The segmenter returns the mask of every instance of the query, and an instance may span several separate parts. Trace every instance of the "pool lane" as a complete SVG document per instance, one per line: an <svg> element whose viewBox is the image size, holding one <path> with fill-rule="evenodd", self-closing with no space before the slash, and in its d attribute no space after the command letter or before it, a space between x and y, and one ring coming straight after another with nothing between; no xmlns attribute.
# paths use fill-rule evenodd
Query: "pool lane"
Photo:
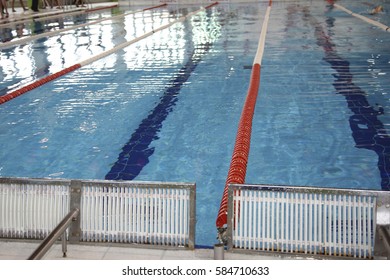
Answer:
<svg viewBox="0 0 390 280"><path fill-rule="evenodd" d="M387 134L385 126L377 117L385 112L378 106L378 111L370 104L366 97L367 93L353 83L354 76L350 71L350 62L340 56L337 52L336 45L332 41L331 32L326 32L321 23L317 21L315 17L310 14L309 10L304 8L304 20L310 23L314 30L317 41L317 45L323 48L325 56L324 60L338 73L334 75L335 80L333 84L337 94L344 96L348 107L352 113L349 119L350 126L353 138L356 144L355 147L361 149L366 149L374 151L378 157L378 161L377 165L380 172L381 180L381 186L382 190L390 191L390 135ZM326 20L327 27L330 31L334 26L336 19L329 16Z"/></svg>
<svg viewBox="0 0 390 280"><path fill-rule="evenodd" d="M190 77L202 59L205 53L207 53L211 46L210 42L202 45L201 52L199 47L193 50L187 63L179 70L177 75L171 79L159 102L146 118L142 120L138 128L134 131L129 140L122 148L117 160L112 166L110 171L106 174L105 179L112 180L133 180L149 162L149 157L153 155L155 149L151 145L153 140L158 139L158 134L162 127L164 121L175 106L178 100L178 96L183 85Z"/></svg>

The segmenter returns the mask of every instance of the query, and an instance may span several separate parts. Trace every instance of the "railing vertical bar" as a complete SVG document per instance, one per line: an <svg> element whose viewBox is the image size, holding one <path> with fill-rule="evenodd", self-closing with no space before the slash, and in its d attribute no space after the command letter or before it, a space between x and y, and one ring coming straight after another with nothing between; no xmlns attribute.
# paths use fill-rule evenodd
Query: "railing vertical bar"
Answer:
<svg viewBox="0 0 390 280"><path fill-rule="evenodd" d="M167 190L168 194L167 203L168 201L168 212L167 210L168 217L167 226L168 224L167 239L169 246L170 244L170 243L172 240L172 235L171 235L173 228L173 221L174 221L172 213L173 205L174 201L173 196L173 191L171 190Z"/></svg>
<svg viewBox="0 0 390 280"><path fill-rule="evenodd" d="M341 237L342 231L341 221L342 221L341 211L342 206L340 205L342 202L342 196L340 195L336 195L337 198L335 202L336 211L335 212L337 211L336 219L337 223L337 230L336 249L337 247L336 254L339 256L341 256L342 252L341 253L342 245L341 247L342 243Z"/></svg>
<svg viewBox="0 0 390 280"><path fill-rule="evenodd" d="M369 245L368 256L369 258L373 258L374 256L374 237L375 233L373 227L375 225L375 221L373 219L374 214L375 216L376 210L376 197L369 197L368 199L369 203L369 207L367 215L368 215L368 235L369 233L368 240Z"/></svg>
<svg viewBox="0 0 390 280"><path fill-rule="evenodd" d="M361 257L362 257L362 252L363 248L362 247L362 233L363 235L362 228L362 220L363 222L362 215L362 197L357 197L358 205L358 217L357 221L358 225L358 256Z"/></svg>
<svg viewBox="0 0 390 280"><path fill-rule="evenodd" d="M186 218L183 213L183 205L185 200L186 190L182 189L180 190L179 191L179 206L178 204L179 209L178 228L179 232L178 230L179 237L178 244L183 245L185 244L184 240L183 227L183 220L184 222Z"/></svg>
<svg viewBox="0 0 390 280"><path fill-rule="evenodd" d="M144 226L145 228L145 190L143 189L139 189L140 196L139 194L140 199L139 210L140 215L140 220L138 226L139 226L137 231L139 237L137 241L141 243L144 243L145 231Z"/></svg>
<svg viewBox="0 0 390 280"><path fill-rule="evenodd" d="M295 253L299 252L299 225L299 194L297 193L294 194L295 201L294 202L294 220L295 218L294 225L294 229L295 231L293 239L295 242L294 251Z"/></svg>
<svg viewBox="0 0 390 280"><path fill-rule="evenodd" d="M141 192L139 189L135 189L136 196L134 197L135 209L135 213L134 211L135 217L134 216L135 224L135 242L138 243L140 242L139 237L140 239L140 227L141 211L140 209L141 205Z"/></svg>
<svg viewBox="0 0 390 280"><path fill-rule="evenodd" d="M248 247L248 239L246 238L248 235L249 222L248 224L246 220L245 216L246 217L248 216L248 209L249 205L248 200L246 195L247 193L247 191L242 191L241 194L241 196L243 200L242 206L243 212L243 217L245 218L245 219L241 220L240 220L243 225L243 234L241 235L243 242L243 248L247 249Z"/></svg>
<svg viewBox="0 0 390 280"><path fill-rule="evenodd" d="M339 241L338 237L339 235L339 231L341 230L339 226L339 217L338 212L339 214L339 208L338 204L339 200L339 195L334 195L333 204L333 217L334 223L333 242L333 255L336 256L339 254L339 245L338 247Z"/></svg>
<svg viewBox="0 0 390 280"><path fill-rule="evenodd" d="M172 211L174 218L174 225L173 238L175 246L177 246L180 237L178 229L178 217L180 213L179 210L179 203L178 205L179 199L178 190L174 190L174 202L173 213Z"/></svg>
<svg viewBox="0 0 390 280"><path fill-rule="evenodd" d="M367 234L368 236L367 227L367 212L368 210L367 203L368 205L367 200L368 199L367 197L363 197L363 225L362 223L363 229L363 257L366 258L367 258L367 253L368 249L367 244Z"/></svg>
<svg viewBox="0 0 390 280"><path fill-rule="evenodd" d="M99 189L93 186L90 186L91 190L90 194L92 195L96 195L97 197L97 204L95 209L94 209L95 214L97 212L96 217L97 215L97 231L95 235L93 236L92 240L100 241L101 239L100 240L102 233L102 227L104 220L104 210L102 206L103 205L103 201L102 192L103 188Z"/></svg>
<svg viewBox="0 0 390 280"><path fill-rule="evenodd" d="M156 220L157 226L157 230L158 242L161 243L161 236L162 226L161 222L163 211L162 207L161 192L163 190L159 189L158 190L158 196L157 200L158 202L158 206L157 206L159 211L157 217L157 222Z"/></svg>
<svg viewBox="0 0 390 280"><path fill-rule="evenodd" d="M196 201L196 186L195 184L194 188L189 189L187 194L188 200L186 198L184 205L184 213L187 218L188 216L188 219L186 219L187 223L185 225L185 232L188 236L189 242L188 240L189 248L195 248L195 240L196 242L195 235L196 213L196 203L190 203ZM232 209L232 207L229 208Z"/></svg>
<svg viewBox="0 0 390 280"><path fill-rule="evenodd" d="M276 198L274 203L276 208L275 211L276 211L275 216L276 221L275 222L275 227L276 227L275 231L275 235L276 249L278 251L280 251L280 234L279 230L280 218L280 192L277 192L276 194Z"/></svg>
<svg viewBox="0 0 390 280"><path fill-rule="evenodd" d="M3 237L4 235L5 224L4 217L5 210L4 206L5 202L4 201L5 196L4 191L5 187L4 186L0 184L0 236Z"/></svg>
<svg viewBox="0 0 390 280"><path fill-rule="evenodd" d="M156 216L158 215L156 212L155 199L156 195L155 190L156 189L152 188L150 190L150 207L149 216L150 214L149 221L149 230L150 242L151 244L155 244L155 224Z"/></svg>
<svg viewBox="0 0 390 280"><path fill-rule="evenodd" d="M312 194L313 198L313 229L312 233L313 247L313 254L317 254L319 249L318 230L318 204L319 198L317 194Z"/></svg>
<svg viewBox="0 0 390 280"><path fill-rule="evenodd" d="M270 249L271 242L271 215L272 211L271 204L271 200L272 192L268 192L266 196L267 198L267 218L266 224L267 226L267 232L266 236L267 244L267 251L271 250Z"/></svg>
<svg viewBox="0 0 390 280"><path fill-rule="evenodd" d="M371 226L372 224L372 216L371 214L376 204L376 199L374 198L370 198L368 199L370 204L368 205L370 206L368 209L368 235L369 233L368 240L369 244L368 257L371 258L373 257L373 249L374 245L372 244L375 243L371 240L373 240L374 232L372 235L373 230Z"/></svg>
<svg viewBox="0 0 390 280"><path fill-rule="evenodd" d="M313 204L312 194L305 194L306 198L306 203L307 213L306 215L308 216L307 225L306 235L307 241L306 249L306 253L312 254L313 253L312 244L312 228L313 230L312 217L313 210L312 206Z"/></svg>
<svg viewBox="0 0 390 280"><path fill-rule="evenodd" d="M138 205L139 205L138 201L139 197L137 188L129 188L129 238L129 242L136 243L137 241L137 226L138 222L137 220L139 216L139 214L137 210Z"/></svg>
<svg viewBox="0 0 390 280"><path fill-rule="evenodd" d="M318 231L319 249L319 253L324 254L325 254L325 241L323 231L323 223L325 215L324 197L321 193L320 195L319 193L318 215Z"/></svg>
<svg viewBox="0 0 390 280"><path fill-rule="evenodd" d="M126 195L125 193L126 189L125 187L121 187L120 190L120 195L119 200L120 204L119 211L119 242L124 243L125 241L125 234L126 230L125 228L126 224L125 215L125 204L126 206L125 199Z"/></svg>
<svg viewBox="0 0 390 280"><path fill-rule="evenodd" d="M286 207L287 213L286 222L288 226L287 239L286 241L287 251L288 252L292 253L294 244L293 243L293 218L294 214L293 213L294 209L294 205L293 194L288 192L286 193L287 203Z"/></svg>
<svg viewBox="0 0 390 280"><path fill-rule="evenodd" d="M353 256L356 257L357 255L357 250L356 246L357 242L357 235L356 237L357 231L356 233L357 227L357 218L356 214L357 206L356 197L354 196L352 197L353 201L353 227L354 231L353 236L353 250L354 252Z"/></svg>
<svg viewBox="0 0 390 280"><path fill-rule="evenodd" d="M52 229L51 225L49 217L50 217L49 206L50 190L51 186L45 186L45 189L42 185L42 189L44 190L43 199L43 214L44 212L43 219L43 223L46 230L45 231L44 235L46 238L46 235L50 233L51 227Z"/></svg>
<svg viewBox="0 0 390 280"><path fill-rule="evenodd" d="M177 246L178 244L179 235L178 232L178 222L177 218L179 214L178 201L179 197L178 196L178 190L176 189L174 189L174 200L172 213L174 218L172 222L173 224L173 229L174 229L172 233L173 234L172 238L174 241L174 245Z"/></svg>
<svg viewBox="0 0 390 280"><path fill-rule="evenodd" d="M256 250L260 248L260 227L261 223L260 200L259 198L260 192L254 192L254 198L255 202L254 215L255 226L254 228L255 234L255 238L256 242L254 242L254 249Z"/></svg>
<svg viewBox="0 0 390 280"><path fill-rule="evenodd" d="M168 209L167 214L168 219L167 224L168 228L167 235L167 240L169 243L167 244L170 244L171 240L171 234L173 226L173 218L172 213L173 203L172 190L167 190L168 194L167 203L168 201Z"/></svg>
<svg viewBox="0 0 390 280"><path fill-rule="evenodd" d="M39 238L36 233L36 229L39 222L39 217L34 217L34 213L36 213L36 215L40 215L39 214L37 207L37 204L38 206L37 200L39 197L39 192L34 191L33 186L31 186L32 190L31 191L33 200L32 201L32 210L30 214L31 220L31 238Z"/></svg>
<svg viewBox="0 0 390 280"><path fill-rule="evenodd" d="M163 204L163 238L163 245L166 245L167 235L166 237L167 229L167 219L168 221L167 212L168 205L167 198L167 190L164 189Z"/></svg>
<svg viewBox="0 0 390 280"><path fill-rule="evenodd" d="M107 200L107 199L104 192L105 190L105 188L100 188L94 187L94 190L98 192L99 196L99 213L102 213L100 214L99 225L98 240L99 242L104 241L104 237L105 227L107 220L107 213L106 215L107 209L107 205L105 208L104 205Z"/></svg>
<svg viewBox="0 0 390 280"><path fill-rule="evenodd" d="M262 191L261 193L262 201L262 250L265 250L266 248L266 231L265 233L266 227L266 202L266 192Z"/></svg>
<svg viewBox="0 0 390 280"><path fill-rule="evenodd" d="M16 231L15 232L16 237L20 237L22 230L23 221L19 211L15 212L15 216L14 218ZM16 200L17 209L21 209L22 207L21 199L22 193L22 186L17 193Z"/></svg>
<svg viewBox="0 0 390 280"><path fill-rule="evenodd" d="M1 211L0 213L1 217L0 222L1 229L3 229L2 233L2 237L6 237L7 226L6 219L6 213L5 209L7 209L6 206L7 199L6 198L7 187L2 185L0 189L0 193L1 195L0 200L1 202L0 207Z"/></svg>
<svg viewBox="0 0 390 280"><path fill-rule="evenodd" d="M10 233L10 237L14 237L15 233L15 224L13 222L14 220L13 213L16 213L16 207L14 199L15 195L15 189L12 189L10 193L10 208L13 210L10 213L9 217Z"/></svg>
<svg viewBox="0 0 390 280"><path fill-rule="evenodd" d="M249 215L247 216L249 217L248 221L253 221L252 210L252 206L253 200L252 196L253 192L251 191L247 191L246 194L247 194L248 212ZM247 223L248 227L248 234L249 232L248 239L248 248L250 249L255 247L252 247L252 244L254 236L253 231L252 222L249 222Z"/></svg>
<svg viewBox="0 0 390 280"><path fill-rule="evenodd" d="M329 254L328 246L329 240L329 235L327 232L328 213L328 198L326 194L324 196L323 209L324 207L323 220L323 227L322 225L323 232L324 248L324 252L325 254Z"/></svg>
<svg viewBox="0 0 390 280"><path fill-rule="evenodd" d="M83 194L81 197L81 226L83 229L83 240L88 241L94 240L91 233L93 228L99 230L97 221L98 217L95 213L98 206L98 199L99 199L98 195L94 196L92 194L94 189L90 185L86 185L83 189Z"/></svg>
<svg viewBox="0 0 390 280"><path fill-rule="evenodd" d="M348 201L349 199L348 216L348 255L352 256L353 252L352 244L353 240L353 230L352 226L353 222L353 197L351 196L349 196Z"/></svg>
<svg viewBox="0 0 390 280"><path fill-rule="evenodd" d="M299 232L299 237L298 242L299 252L301 252L303 251L304 237L304 216L304 212L303 205L304 207L303 193L299 193Z"/></svg>
<svg viewBox="0 0 390 280"><path fill-rule="evenodd" d="M121 187L115 187L114 190L115 190L113 193L113 202L114 204L112 216L113 216L113 225L112 238L113 242L118 242L119 240L119 220L120 216L119 211L119 199Z"/></svg>
<svg viewBox="0 0 390 280"><path fill-rule="evenodd" d="M306 255L307 254L310 242L308 236L309 227L308 222L309 211L308 195L307 193L304 193L304 201L303 205L304 213L304 223L303 242L303 251Z"/></svg>
<svg viewBox="0 0 390 280"><path fill-rule="evenodd" d="M342 240L343 238L343 256L346 256L347 254L347 221L348 223L347 214L347 196L345 195L343 195L343 202L342 206L343 210L342 229L343 235Z"/></svg>
<svg viewBox="0 0 390 280"><path fill-rule="evenodd" d="M241 196L237 195L238 190L234 190L233 196L234 200L234 207L235 209L233 215L234 215L234 219L235 227L234 227L236 242L236 246L240 248L241 248L240 229L241 225L240 224L240 197Z"/></svg>
<svg viewBox="0 0 390 280"><path fill-rule="evenodd" d="M90 216L91 222L89 225L88 232L82 234L85 239L86 237L88 241L89 241L94 239L99 232L99 221L100 215L96 212L99 208L99 196L96 192L96 194L92 196L92 193L94 193L93 187L89 185L83 188L83 194L81 198L81 202L83 203L82 201L89 197L89 203L88 208L90 212L91 218ZM92 228L96 229L95 230L95 236L93 236L90 230ZM82 203L81 207L81 211L85 213L84 208L85 207ZM85 224L82 220L81 222Z"/></svg>

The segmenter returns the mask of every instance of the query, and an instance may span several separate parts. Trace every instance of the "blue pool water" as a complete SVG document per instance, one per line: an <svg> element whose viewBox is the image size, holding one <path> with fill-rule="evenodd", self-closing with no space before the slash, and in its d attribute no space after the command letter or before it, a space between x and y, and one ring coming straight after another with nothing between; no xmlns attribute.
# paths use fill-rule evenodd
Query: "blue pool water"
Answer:
<svg viewBox="0 0 390 280"><path fill-rule="evenodd" d="M216 236L215 221L229 166L238 122L249 84L249 79L267 3L252 4L221 4L151 36L0 106L0 176L100 179L197 182L197 227L196 244L201 245L214 245ZM389 98L390 34L330 7L326 1L309 1L273 1L262 66L259 96L254 117L251 149L246 182L251 183L299 185L345 188L389 189ZM186 13L197 10L198 6L178 6L174 5L104 22L0 51L0 94L69 66L152 30ZM65 23L41 22L40 31L80 23L77 18L65 17ZM85 15L83 22L119 13L118 9L101 11ZM353 1L337 1L346 8L368 10ZM385 23L388 13L372 17ZM25 24L24 34L33 33L31 26Z"/></svg>

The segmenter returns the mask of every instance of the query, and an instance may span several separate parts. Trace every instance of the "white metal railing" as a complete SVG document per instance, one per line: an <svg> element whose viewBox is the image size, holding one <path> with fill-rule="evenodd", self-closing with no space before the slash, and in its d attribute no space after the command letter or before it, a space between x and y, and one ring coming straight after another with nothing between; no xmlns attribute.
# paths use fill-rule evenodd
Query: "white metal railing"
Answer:
<svg viewBox="0 0 390 280"><path fill-rule="evenodd" d="M50 233L70 210L76 208L80 209L80 219L71 225L68 236L70 242L106 242L148 244L194 248L195 244L195 184L179 183L111 181L83 180L60 180L16 178L0 178L0 238L10 238L43 239Z"/></svg>
<svg viewBox="0 0 390 280"><path fill-rule="evenodd" d="M374 258L375 235L376 225L390 225L390 193L382 191L368 191L340 189L253 185L229 185L228 232L228 249L234 248L248 250L271 251L281 253L297 253L343 257Z"/></svg>
<svg viewBox="0 0 390 280"><path fill-rule="evenodd" d="M149 183L124 183L116 184L108 188L103 180L102 182L84 182L81 203L82 214L81 221L82 241L130 243L136 243L162 245L185 246L189 244L193 247L193 236L190 232L195 223L195 215L194 202L195 189L191 189L195 185L177 184L169 183L169 188Z"/></svg>
<svg viewBox="0 0 390 280"><path fill-rule="evenodd" d="M51 231L58 223L69 212L69 181L42 180L28 179L0 179L0 237L7 238L16 238L41 239L48 235Z"/></svg>

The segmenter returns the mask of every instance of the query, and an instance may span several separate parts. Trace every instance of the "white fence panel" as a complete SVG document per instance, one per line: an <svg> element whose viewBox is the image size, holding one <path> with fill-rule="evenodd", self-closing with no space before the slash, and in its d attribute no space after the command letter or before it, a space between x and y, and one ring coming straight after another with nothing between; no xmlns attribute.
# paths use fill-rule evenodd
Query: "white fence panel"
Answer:
<svg viewBox="0 0 390 280"><path fill-rule="evenodd" d="M44 239L72 209L76 208L80 209L80 218L78 223L73 223L68 236L70 242L106 242L148 244L194 248L195 244L195 184L181 183L107 181L89 180L64 180L13 178L0 178L0 238Z"/></svg>
<svg viewBox="0 0 390 280"><path fill-rule="evenodd" d="M231 185L229 192L229 212L228 236L230 241L229 248L237 248L247 250L270 251L281 253L298 253L344 257L365 258L373 258L374 252L374 243L378 198L385 192L377 191L367 191L293 187L253 185ZM386 197L390 196L387 192Z"/></svg>
<svg viewBox="0 0 390 280"><path fill-rule="evenodd" d="M69 190L67 182L53 181L50 185L45 181L32 180L29 182L16 180L12 182L0 181L0 237L7 238L23 238L42 239L50 233L52 229L56 226L69 211Z"/></svg>
<svg viewBox="0 0 390 280"><path fill-rule="evenodd" d="M189 243L190 229L190 197L191 189L187 188L158 188L157 186L141 187L123 184L108 188L103 185L97 185L93 183L89 183L83 186L83 191L81 199L81 211L83 215L81 225L82 237L82 241L129 243L135 243L163 245L184 246Z"/></svg>

